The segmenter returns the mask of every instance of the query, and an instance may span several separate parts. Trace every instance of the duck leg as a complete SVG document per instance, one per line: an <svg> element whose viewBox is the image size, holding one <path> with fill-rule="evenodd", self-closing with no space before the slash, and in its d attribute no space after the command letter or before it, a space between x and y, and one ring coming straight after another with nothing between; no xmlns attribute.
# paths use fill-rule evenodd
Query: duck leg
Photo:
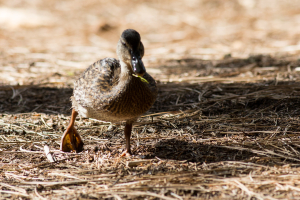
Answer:
<svg viewBox="0 0 300 200"><path fill-rule="evenodd" d="M132 128L132 123L134 122L128 121L127 120L125 127L124 133L125 133L126 149L127 150L123 153L122 154L121 156L130 156L132 154L131 151L130 144L130 140Z"/></svg>
<svg viewBox="0 0 300 200"><path fill-rule="evenodd" d="M77 131L74 126L75 120L78 114L78 112L76 112L73 108L72 112L71 119L69 124L62 137L61 141L60 150L66 152L70 152L74 149L77 153L82 151L83 149L83 142L81 138L81 137Z"/></svg>

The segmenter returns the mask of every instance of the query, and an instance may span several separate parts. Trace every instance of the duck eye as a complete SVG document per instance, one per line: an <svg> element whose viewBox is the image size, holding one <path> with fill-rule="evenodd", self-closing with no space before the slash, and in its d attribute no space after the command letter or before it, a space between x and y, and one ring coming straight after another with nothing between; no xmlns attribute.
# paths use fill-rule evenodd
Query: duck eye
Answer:
<svg viewBox="0 0 300 200"><path fill-rule="evenodd" d="M125 42L121 42L123 46L124 45L126 48L127 46Z"/></svg>

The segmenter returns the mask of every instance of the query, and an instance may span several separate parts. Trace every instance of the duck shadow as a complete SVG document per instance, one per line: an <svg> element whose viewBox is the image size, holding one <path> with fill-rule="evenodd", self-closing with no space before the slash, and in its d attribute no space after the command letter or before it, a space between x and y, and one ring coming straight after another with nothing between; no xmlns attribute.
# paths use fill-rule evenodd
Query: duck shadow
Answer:
<svg viewBox="0 0 300 200"><path fill-rule="evenodd" d="M270 85L279 85L282 84L276 81L268 83L259 83L243 84L244 88L239 82L230 84L209 82L203 83L194 83L184 82L172 83L168 82L167 84L160 81L159 75L157 75L158 98L150 110L146 114L159 112L174 111L190 109L197 107L201 109L207 107L203 102L209 102L217 97L228 94L240 95L266 89ZM70 115L70 111L71 105L70 98L73 92L73 88L41 87L33 85L23 86L11 86L0 86L0 113L16 114L33 112L49 114L61 114ZM162 63L163 74L167 76L174 75L184 79L183 74L188 74L192 77L220 76L225 77L236 75L238 70L242 67L251 64L256 64L257 67L272 66L298 66L300 61L295 62L282 59L278 59L265 55L255 55L245 59L237 59L228 57L227 59L217 61L196 59L191 58L183 59L174 59L168 60ZM228 105L219 105L215 106L214 110L210 109L206 114L213 115L218 115L221 113L227 113L234 108L238 113L251 105L247 99L246 106L242 105L237 109L237 103L232 103ZM252 106L260 105L254 98ZM265 98L267 103L263 103L268 105L269 99ZM282 83L289 85L286 81Z"/></svg>
<svg viewBox="0 0 300 200"><path fill-rule="evenodd" d="M146 157L147 159L151 159L156 157L160 159L166 159L183 161L194 162L198 162L202 163L203 162L208 163L224 161L243 161L248 160L256 155L252 153L247 151L242 151L234 149L230 149L215 145L190 142L174 139L169 139L167 140L163 140L155 144L154 147L150 147L147 151L149 153Z"/></svg>
<svg viewBox="0 0 300 200"><path fill-rule="evenodd" d="M71 115L71 105L70 98L73 92L73 88L61 88L41 87L31 86L23 88L15 89L9 86L3 87L0 91L0 113L15 114L27 113L31 113L35 112L37 113L54 114L58 114Z"/></svg>

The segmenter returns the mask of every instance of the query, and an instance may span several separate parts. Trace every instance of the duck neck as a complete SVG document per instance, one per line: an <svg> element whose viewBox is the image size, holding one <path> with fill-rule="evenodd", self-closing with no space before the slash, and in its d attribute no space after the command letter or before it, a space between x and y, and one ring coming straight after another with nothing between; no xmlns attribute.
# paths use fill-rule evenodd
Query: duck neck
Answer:
<svg viewBox="0 0 300 200"><path fill-rule="evenodd" d="M129 66L128 68L128 64L122 61L120 61L121 69L119 84L123 85L124 84L128 84L132 78L133 71L132 70Z"/></svg>
<svg viewBox="0 0 300 200"><path fill-rule="evenodd" d="M130 84L132 80L133 77L132 76L133 73L130 67L128 67L128 64L122 61L120 61L121 69L120 75L119 76L119 80L118 84L116 88L118 92L122 91L125 92Z"/></svg>

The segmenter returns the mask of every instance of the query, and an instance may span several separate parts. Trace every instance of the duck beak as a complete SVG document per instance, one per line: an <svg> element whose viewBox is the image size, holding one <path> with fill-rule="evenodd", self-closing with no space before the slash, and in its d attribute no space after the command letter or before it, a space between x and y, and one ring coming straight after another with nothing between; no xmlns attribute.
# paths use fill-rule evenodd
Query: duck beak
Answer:
<svg viewBox="0 0 300 200"><path fill-rule="evenodd" d="M142 76L146 73L146 70L140 56L140 52L135 52L133 53L132 53L131 57L132 57L131 61L133 72L139 76L143 77Z"/></svg>

